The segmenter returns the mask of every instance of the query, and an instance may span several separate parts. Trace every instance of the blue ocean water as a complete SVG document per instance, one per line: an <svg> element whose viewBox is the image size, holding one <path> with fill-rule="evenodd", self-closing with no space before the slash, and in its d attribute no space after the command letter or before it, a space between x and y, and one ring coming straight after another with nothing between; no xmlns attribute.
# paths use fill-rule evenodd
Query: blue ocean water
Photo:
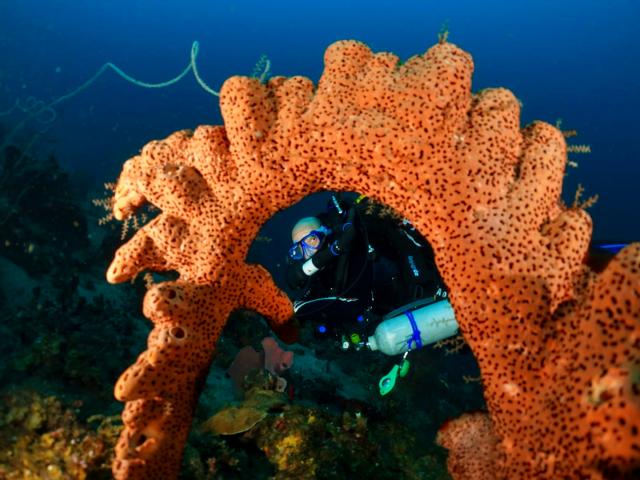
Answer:
<svg viewBox="0 0 640 480"><path fill-rule="evenodd" d="M538 119L553 123L562 118L562 128L578 130L576 142L591 145L592 154L575 156L581 166L571 171L564 191L570 201L578 183L585 185L585 195L600 194L599 201L590 211L595 221L594 239L628 241L640 238L638 217L640 168L636 140L640 102L640 41L635 29L640 17L640 5L633 0L481 1L468 0L443 2L433 0L357 1L350 0L314 2L235 0L187 0L182 2L130 0L94 1L48 0L5 0L0 3L0 111L9 109L16 99L35 98L48 102L70 91L91 77L105 62L112 61L129 74L146 82L158 82L175 76L187 64L191 42L200 41L199 69L205 81L217 89L230 74L249 74L261 54L269 55L274 75L305 75L316 81L321 73L323 50L338 39L359 39L376 51L391 51L405 59L432 46L444 24L450 29L450 41L472 53L475 63L474 90L498 85L510 88L523 103L522 124ZM116 177L122 162L148 141L180 129L222 123L216 99L202 91L190 75L170 88L149 91L127 83L109 71L86 90L56 107L57 117L40 148L54 152L64 166L98 183Z"/></svg>

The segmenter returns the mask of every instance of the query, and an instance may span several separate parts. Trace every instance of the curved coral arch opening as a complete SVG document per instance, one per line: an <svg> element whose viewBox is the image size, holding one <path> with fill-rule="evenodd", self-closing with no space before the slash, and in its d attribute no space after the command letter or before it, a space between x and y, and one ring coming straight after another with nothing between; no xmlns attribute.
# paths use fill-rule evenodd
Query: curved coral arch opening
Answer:
<svg viewBox="0 0 640 480"><path fill-rule="evenodd" d="M114 215L122 220L148 201L162 212L119 249L106 277L120 283L144 270L179 272L179 280L152 286L144 299L144 313L154 324L147 349L117 382L116 396L127 403L124 415L125 426L114 466L115 478L175 478L202 376L207 372L215 342L231 310L240 307L254 309L281 323L290 318L291 304L262 267L244 264L246 254L261 225L277 212L316 190L360 191L404 214L432 244L462 331L480 365L490 421L474 420L462 425L494 432L485 448L467 448L468 443L447 440L452 474L457 478L520 478L600 478L611 473L626 474L639 466L639 326L640 244L627 246L600 275L582 266L591 233L591 219L581 208L564 208L559 197L567 158L564 137L555 127L538 121L521 130L519 101L505 88L471 93L472 58L467 53L446 41L402 63L390 53L373 54L363 43L347 41L330 45L325 55L325 70L317 86L304 77L273 77L266 85L255 79L234 76L224 83L219 99L225 127L204 126L151 143L125 163L115 191ZM131 448L141 432L153 432L154 449ZM480 462L478 452L493 452Z"/></svg>

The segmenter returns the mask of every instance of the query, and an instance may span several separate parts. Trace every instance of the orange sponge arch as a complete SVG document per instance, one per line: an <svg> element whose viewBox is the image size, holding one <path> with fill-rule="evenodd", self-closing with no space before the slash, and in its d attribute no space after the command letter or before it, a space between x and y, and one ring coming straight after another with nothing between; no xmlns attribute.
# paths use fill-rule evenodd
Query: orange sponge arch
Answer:
<svg viewBox="0 0 640 480"><path fill-rule="evenodd" d="M359 41L333 43L325 53L325 69L317 87L304 77L272 78L266 85L255 79L232 76L222 87L219 100L225 127L204 126L147 144L139 155L125 162L115 193L114 215L124 219L148 201L162 212L119 249L106 275L110 282L122 282L145 270L179 272L179 280L154 286L145 296L144 313L154 324L147 349L116 384L116 397L125 402L124 428L113 469L115 478L175 478L201 381L207 372L215 342L229 313L236 308L254 308L281 325L291 316L291 304L263 268L244 264L246 254L261 225L276 212L321 189L362 192L404 214L431 242L461 330L479 362L488 410L481 427L491 433L492 463L478 461L479 452L452 438L446 442L456 463L456 480L479 463L490 478L603 478L612 472L623 474L639 466L640 390L640 244L629 246L598 276L582 264L591 235L591 219L581 208L565 208L559 200L567 157L563 133L540 121L521 129L519 101L508 90L497 88L471 93L473 62L469 54L445 41L401 64L392 53L375 54Z"/></svg>

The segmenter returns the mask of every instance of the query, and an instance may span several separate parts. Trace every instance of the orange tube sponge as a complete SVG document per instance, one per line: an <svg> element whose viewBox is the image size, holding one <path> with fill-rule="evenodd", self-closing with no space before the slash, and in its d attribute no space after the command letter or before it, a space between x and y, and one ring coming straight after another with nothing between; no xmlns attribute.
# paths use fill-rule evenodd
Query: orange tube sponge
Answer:
<svg viewBox="0 0 640 480"><path fill-rule="evenodd" d="M458 418L447 422L440 428L437 437L437 443L450 450L447 462L448 469L453 478L458 479L481 480L495 480L497 443L491 420L486 413L477 412L464 414Z"/></svg>
<svg viewBox="0 0 640 480"><path fill-rule="evenodd" d="M505 88L471 93L472 57L455 46L444 42L401 64L389 53L374 54L362 43L347 41L330 45L325 55L325 69L316 90L310 80L300 77L271 79L266 85L253 78L231 77L222 87L219 101L226 127L203 127L148 144L138 156L126 161L115 192L114 215L123 219L147 201L162 211L118 251L106 275L110 282L125 281L143 270L178 271L179 280L154 286L145 297L144 312L154 323L147 350L116 384L116 397L127 402L124 430L113 471L116 478L175 478L200 384L208 369L214 344L229 313L237 307L254 308L281 324L291 315L291 304L262 268L243 263L250 245L261 225L277 212L313 192L324 189L358 191L387 204L407 217L431 242L463 334L479 361L489 411L481 431L491 431L492 463L474 457L480 452L455 441L465 435L452 436L447 442L456 464L455 479L480 464L489 478L599 478L628 472L639 466L640 390L640 245L629 246L598 276L582 265L591 236L591 219L581 208L566 209L559 200L567 156L563 135L554 126L537 122L521 130L519 101Z"/></svg>

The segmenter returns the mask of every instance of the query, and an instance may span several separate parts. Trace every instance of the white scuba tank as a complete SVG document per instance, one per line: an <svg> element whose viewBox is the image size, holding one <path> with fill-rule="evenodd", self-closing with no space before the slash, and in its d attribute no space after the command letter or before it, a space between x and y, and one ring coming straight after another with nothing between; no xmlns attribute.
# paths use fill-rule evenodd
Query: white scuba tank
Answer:
<svg viewBox="0 0 640 480"><path fill-rule="evenodd" d="M374 335L369 337L367 343L371 350L378 350L387 355L396 355L401 354L411 349L416 349L422 346L433 343L456 334L458 330L458 326L453 309L447 300L441 300L416 309L402 311L382 321L375 330ZM411 338L416 338L419 334L421 345ZM412 323L412 317L415 324L416 332Z"/></svg>

